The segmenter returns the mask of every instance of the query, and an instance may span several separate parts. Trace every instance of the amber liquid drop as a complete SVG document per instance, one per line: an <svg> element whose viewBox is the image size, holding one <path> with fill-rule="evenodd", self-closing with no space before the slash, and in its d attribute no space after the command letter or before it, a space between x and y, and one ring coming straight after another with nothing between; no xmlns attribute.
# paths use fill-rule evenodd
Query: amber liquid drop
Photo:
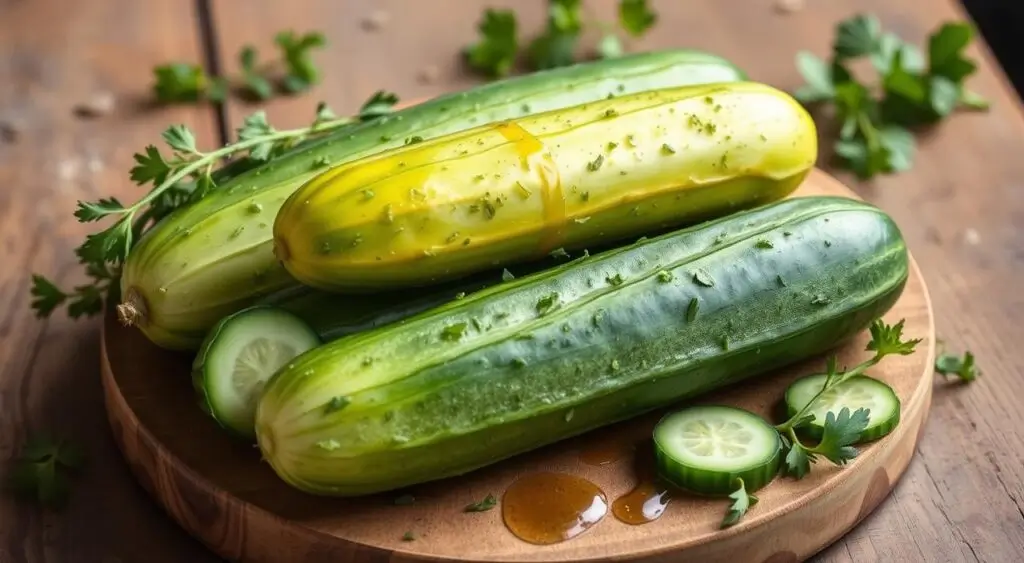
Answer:
<svg viewBox="0 0 1024 563"><path fill-rule="evenodd" d="M636 456L634 464L635 477L637 484L630 492L615 500L612 507L612 512L617 519L625 523L633 525L645 524L656 520L663 514L671 500L671 488L658 478L654 462L654 454L652 445L647 443L636 448Z"/></svg>
<svg viewBox="0 0 1024 563"><path fill-rule="evenodd" d="M597 485L583 478L562 473L548 472L538 472L522 477L510 485L502 498L502 515L507 528L519 538L529 543L546 545L565 541L579 535L600 521L607 514L608 506L606 495Z"/></svg>

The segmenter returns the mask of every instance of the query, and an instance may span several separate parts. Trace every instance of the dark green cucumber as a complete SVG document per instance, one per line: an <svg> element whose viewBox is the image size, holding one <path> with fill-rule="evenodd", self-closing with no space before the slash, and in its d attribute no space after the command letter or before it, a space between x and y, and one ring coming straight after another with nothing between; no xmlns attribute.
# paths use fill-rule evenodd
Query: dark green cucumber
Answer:
<svg viewBox="0 0 1024 563"><path fill-rule="evenodd" d="M489 123L603 100L610 96L696 84L744 81L745 74L726 60L712 54L688 50L667 50L587 63L495 81L466 90L437 97L367 123L345 127L296 148L260 166L231 177L201 201L175 211L142 237L125 262L122 275L119 314L124 322L138 327L151 341L167 349L195 349L216 321L278 290L298 285L274 256L271 226L283 202L308 180L328 168L399 147L414 137L426 140Z"/></svg>
<svg viewBox="0 0 1024 563"><path fill-rule="evenodd" d="M867 204L843 198L813 197L787 200L594 255L486 289L390 325L341 338L299 356L270 379L257 407L256 432L261 453L281 478L301 490L324 495L361 495L460 474L508 457L725 386L831 349L886 312L901 294L908 275L908 254L899 230L886 214Z"/></svg>

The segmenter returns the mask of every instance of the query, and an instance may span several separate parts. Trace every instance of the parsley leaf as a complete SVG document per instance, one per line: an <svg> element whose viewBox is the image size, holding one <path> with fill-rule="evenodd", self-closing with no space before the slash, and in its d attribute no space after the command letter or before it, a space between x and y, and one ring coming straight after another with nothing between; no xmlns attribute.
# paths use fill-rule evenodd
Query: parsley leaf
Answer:
<svg viewBox="0 0 1024 563"><path fill-rule="evenodd" d="M903 340L902 332L906 320L902 319L894 325L887 325L881 319L876 319L869 327L872 338L866 346L866 351L875 351L878 358L891 354L908 355L914 352L916 345L923 340L919 339Z"/></svg>
<svg viewBox="0 0 1024 563"><path fill-rule="evenodd" d="M620 0L619 9L619 20L621 25L628 32L635 37L640 36L656 23L657 19L657 14L652 11L649 7L646 0Z"/></svg>
<svg viewBox="0 0 1024 563"><path fill-rule="evenodd" d="M361 107L358 115L362 122L393 113L394 107L398 102L399 98L395 93L382 90L377 90ZM321 119L320 110L319 108L317 118Z"/></svg>
<svg viewBox="0 0 1024 563"><path fill-rule="evenodd" d="M142 185L151 181L158 184L162 184L171 170L171 165L163 157L158 149L154 145L149 145L144 148L144 154L135 153L134 158L137 164L130 170L130 179L137 184Z"/></svg>
<svg viewBox="0 0 1024 563"><path fill-rule="evenodd" d="M881 26L877 18L873 15L858 14L840 23L837 27L837 34L833 44L833 53L840 58L853 58L870 54L878 49L881 39Z"/></svg>
<svg viewBox="0 0 1024 563"><path fill-rule="evenodd" d="M934 364L934 368L936 372L944 376L955 375L959 377L961 381L966 382L974 381L980 374L975 365L975 357L970 351L966 351L962 358L954 354L943 354L937 357Z"/></svg>
<svg viewBox="0 0 1024 563"><path fill-rule="evenodd" d="M851 445L857 441L869 422L869 409L859 408L851 414L848 407L843 407L837 416L831 411L827 412L823 428L823 435L818 445L809 450L814 453L822 455L837 465L842 465L856 457L858 453L857 449Z"/></svg>
<svg viewBox="0 0 1024 563"><path fill-rule="evenodd" d="M742 478L736 478L732 484L736 487L736 490L728 495L733 501L727 513L722 522L720 527L724 529L737 523L745 514L748 510L758 502L758 498L754 495L747 492Z"/></svg>
<svg viewBox="0 0 1024 563"><path fill-rule="evenodd" d="M270 81L260 73L256 63L257 57L257 52L254 47L247 45L239 52L239 64L242 70L242 79L249 93L259 100L264 100L270 98L273 94L273 87Z"/></svg>
<svg viewBox="0 0 1024 563"><path fill-rule="evenodd" d="M244 119L242 127L237 130L238 137L240 141L249 141L270 135L276 131L268 122L264 110L258 110ZM261 161L269 159L274 145L270 140L256 145L251 148L249 154L250 158Z"/></svg>
<svg viewBox="0 0 1024 563"><path fill-rule="evenodd" d="M80 448L64 440L55 441L44 438L34 438L26 443L9 476L9 485L18 496L29 498L49 507L59 507L67 501L70 488L67 482L67 475L81 469L85 462L85 456Z"/></svg>
<svg viewBox="0 0 1024 563"><path fill-rule="evenodd" d="M483 500L468 505L464 508L464 512L485 512L490 510L497 506L497 500L493 494L488 494Z"/></svg>
<svg viewBox="0 0 1024 563"><path fill-rule="evenodd" d="M806 84L798 89L794 94L797 99L806 104L829 100L835 96L835 89L833 85L832 70L826 62L811 53L804 51L799 51L796 56L796 65Z"/></svg>
<svg viewBox="0 0 1024 563"><path fill-rule="evenodd" d="M810 463L812 455L808 453L804 446L798 442L792 442L789 446L785 459L785 465L786 473L799 480L803 478L806 474L810 472Z"/></svg>
<svg viewBox="0 0 1024 563"><path fill-rule="evenodd" d="M292 31L279 32L275 37L275 42L280 50L286 66L287 72L283 80L283 85L286 90L295 93L303 91L318 83L320 79L320 74L312 59L310 52L316 48L323 47L326 43L324 36L318 32L312 32L298 36Z"/></svg>
<svg viewBox="0 0 1024 563"><path fill-rule="evenodd" d="M96 221L108 215L122 213L126 210L116 198L102 198L94 202L90 202L78 201L74 215L80 223Z"/></svg>
<svg viewBox="0 0 1024 563"><path fill-rule="evenodd" d="M490 77L504 77L509 73L515 60L518 47L516 34L517 26L515 15L511 10L497 10L488 8L485 12L483 19L478 25L480 37L477 43L466 48L464 53L470 68Z"/></svg>
<svg viewBox="0 0 1024 563"><path fill-rule="evenodd" d="M157 100L163 103L192 102L201 99L207 87L209 80L201 66L178 62L156 66L153 70L155 81L153 88Z"/></svg>
<svg viewBox="0 0 1024 563"><path fill-rule="evenodd" d="M182 153L195 154L200 154L197 149L194 135L188 127L184 125L172 125L162 133L163 140L173 149Z"/></svg>
<svg viewBox="0 0 1024 563"><path fill-rule="evenodd" d="M37 274L32 274L32 281L31 294L34 298L31 305L33 309L37 311L37 316L42 317L48 316L54 309L64 303L68 297L68 295L47 279Z"/></svg>
<svg viewBox="0 0 1024 563"><path fill-rule="evenodd" d="M532 67L536 70L541 70L571 65L574 61L576 47L582 27L582 13L580 0L549 0L547 26L545 31L531 42L528 49L528 57Z"/></svg>

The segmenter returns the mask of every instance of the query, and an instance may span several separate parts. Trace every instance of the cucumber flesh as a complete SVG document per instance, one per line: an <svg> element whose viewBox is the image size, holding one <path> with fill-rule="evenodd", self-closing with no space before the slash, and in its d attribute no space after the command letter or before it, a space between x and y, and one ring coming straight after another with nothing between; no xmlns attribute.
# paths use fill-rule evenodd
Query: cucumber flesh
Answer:
<svg viewBox="0 0 1024 563"><path fill-rule="evenodd" d="M868 425L858 438L857 443L867 442L878 439L892 431L898 424L900 416L900 401L891 387L880 381L867 376L855 376L823 393L808 412L814 415L814 419L807 425L801 426L800 431L816 439L821 438L827 413L832 412L836 417L843 407L847 407L851 413L861 408L869 409ZM827 376L822 374L799 378L786 389L785 400L788 416L792 417L811 401L824 385Z"/></svg>
<svg viewBox="0 0 1024 563"><path fill-rule="evenodd" d="M695 493L709 495L728 495L734 488L732 484L736 478L742 478L749 493L766 485L777 474L780 462L781 442L777 431L759 416L738 408L722 406L697 406L667 415L655 426L654 437L657 469L660 476L676 486Z"/></svg>
<svg viewBox="0 0 1024 563"><path fill-rule="evenodd" d="M218 323L206 338L193 366L193 381L204 410L225 428L242 437L255 439L254 422L256 405L265 384L280 368L302 353L321 344L318 334L298 317L285 311L268 307L254 307L230 315Z"/></svg>

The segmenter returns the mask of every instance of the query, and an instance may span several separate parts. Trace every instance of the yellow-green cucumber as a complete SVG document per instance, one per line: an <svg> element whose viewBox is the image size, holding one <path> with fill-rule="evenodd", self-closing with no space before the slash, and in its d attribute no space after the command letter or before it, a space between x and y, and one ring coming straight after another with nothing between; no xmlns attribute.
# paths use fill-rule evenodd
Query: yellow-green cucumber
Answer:
<svg viewBox="0 0 1024 563"><path fill-rule="evenodd" d="M672 88L629 94L461 131L341 165L314 178L286 200L273 225L275 252L289 273L306 285L333 291L358 292L433 284L497 266L533 259L557 248L573 249L648 232L656 228L690 223L783 198L794 190L811 171L817 156L816 128L807 111L787 93L760 83L741 82Z"/></svg>
<svg viewBox="0 0 1024 563"><path fill-rule="evenodd" d="M902 235L889 216L869 204L836 197L800 197L787 199L584 258L494 286L389 325L337 339L300 355L270 378L258 403L255 425L259 450L276 473L292 486L316 495L361 496L461 474L517 454L722 387L828 350L858 332L892 307L906 283L909 259Z"/></svg>
<svg viewBox="0 0 1024 563"><path fill-rule="evenodd" d="M273 256L271 226L281 203L301 185L328 167L337 165L400 146L415 138L429 139L483 124L633 93L690 84L728 82L746 79L744 72L718 55L692 50L680 49L637 54L512 77L432 99L370 122L341 129L300 146L260 166L223 182L216 191L197 203L174 212L145 234L129 254L122 272L119 314L121 321L138 327L153 343L168 349L195 349L212 326L227 314L237 311L274 292L297 285Z"/></svg>

